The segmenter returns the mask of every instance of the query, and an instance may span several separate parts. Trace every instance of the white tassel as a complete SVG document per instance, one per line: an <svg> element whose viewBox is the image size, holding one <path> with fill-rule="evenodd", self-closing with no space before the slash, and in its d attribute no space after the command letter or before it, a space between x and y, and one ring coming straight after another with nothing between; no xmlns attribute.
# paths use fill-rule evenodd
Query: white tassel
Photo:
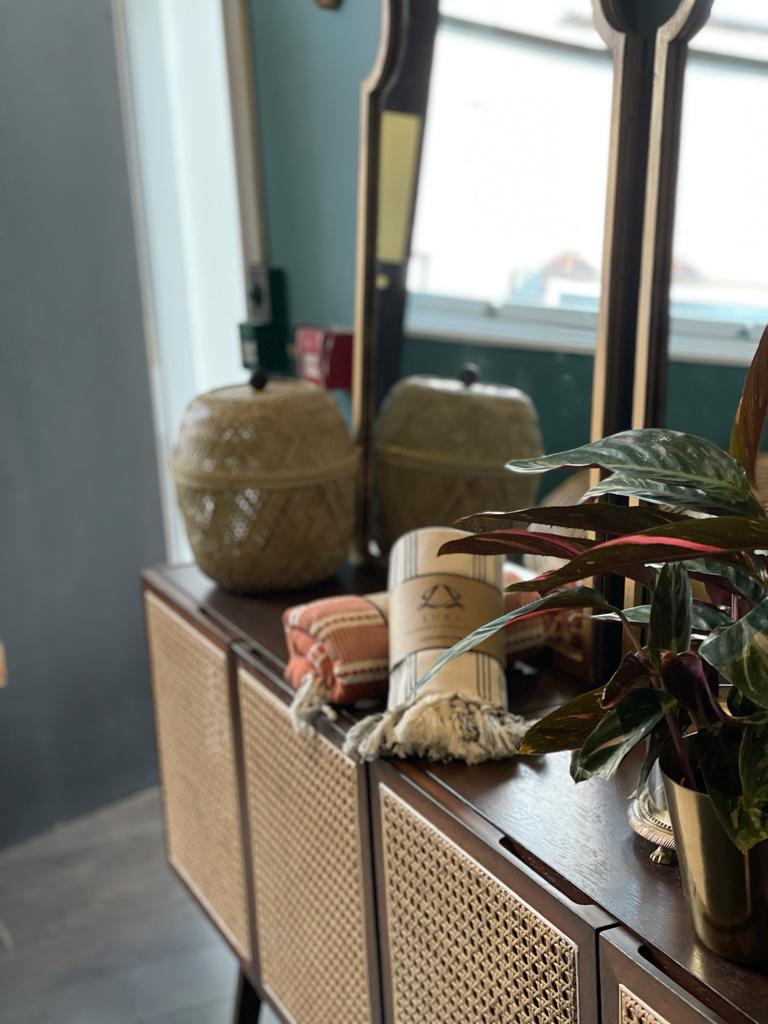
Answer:
<svg viewBox="0 0 768 1024"><path fill-rule="evenodd" d="M330 704L330 692L319 677L310 672L304 677L301 685L294 695L290 709L291 719L294 730L300 734L305 734L313 731L313 723L321 715L331 720L335 720L337 716L335 711Z"/></svg>
<svg viewBox="0 0 768 1024"><path fill-rule="evenodd" d="M353 758L369 761L383 755L404 757L413 756L436 761L459 759L471 764L511 757L516 753L521 739L531 723L494 705L483 703L459 693L427 695L399 708L368 717L355 725L347 735L343 751Z"/></svg>

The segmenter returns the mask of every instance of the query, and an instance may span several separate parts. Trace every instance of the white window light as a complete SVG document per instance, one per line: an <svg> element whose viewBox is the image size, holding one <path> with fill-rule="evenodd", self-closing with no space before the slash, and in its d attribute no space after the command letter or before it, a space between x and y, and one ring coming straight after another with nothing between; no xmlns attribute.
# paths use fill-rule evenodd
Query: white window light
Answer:
<svg viewBox="0 0 768 1024"><path fill-rule="evenodd" d="M587 352L594 348L599 291L610 95L611 61L592 25L589 0L560 0L538 5L500 0L443 0L435 59L409 279L406 333L411 337ZM694 39L686 88L672 292L671 357L676 360L747 365L768 315L768 270L763 241L768 231L768 205L762 201L761 171L768 159L768 138L756 128L768 103L768 18L763 0L717 0L709 25Z"/></svg>

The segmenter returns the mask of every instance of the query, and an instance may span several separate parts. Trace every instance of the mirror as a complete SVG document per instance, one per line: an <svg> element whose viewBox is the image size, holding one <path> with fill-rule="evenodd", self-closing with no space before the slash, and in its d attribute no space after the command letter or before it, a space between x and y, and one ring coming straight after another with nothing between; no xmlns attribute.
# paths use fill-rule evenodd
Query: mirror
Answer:
<svg viewBox="0 0 768 1024"><path fill-rule="evenodd" d="M768 9L758 0L714 0L709 21L690 44L684 91L669 303L670 307L668 378L664 413L666 426L705 437L727 450L731 426L747 368L768 318L768 257L764 248L768 230L768 205L765 200L764 169L768 163L768 139L762 129L768 98Z"/></svg>
<svg viewBox="0 0 768 1024"><path fill-rule="evenodd" d="M612 57L595 29L589 0L556 0L538 5L492 0L440 0L412 240L407 269L407 294L400 374L429 373L453 378L467 361L479 366L481 380L518 387L531 397L538 413L546 451L559 451L587 442L590 431L592 360L597 332L611 112ZM555 482L543 477L547 490Z"/></svg>
<svg viewBox="0 0 768 1024"><path fill-rule="evenodd" d="M369 247L370 264L365 287L370 291L368 315L357 322L376 363L358 418L366 447L371 448L372 422L394 382L418 373L453 379L472 363L482 382L520 389L533 403L546 451L559 451L585 443L590 437L595 348L598 332L613 93L613 56L596 28L590 0L553 0L543 5L495 0L432 0L424 4L386 3L392 46L381 57L368 137L370 172L379 187L374 216L369 209L361 248ZM496 452L500 471L507 459L536 453L514 449ZM469 493L465 506L451 505L451 517L477 510ZM562 480L555 474L543 479L545 493ZM397 69L387 80L387 65ZM450 458L447 442L441 457Z"/></svg>
<svg viewBox="0 0 768 1024"><path fill-rule="evenodd" d="M654 420L648 411L663 393L665 339L661 281L668 277L680 99L687 44L706 20L712 0L555 0L535 5L518 0L384 0L382 50L364 94L357 285L355 421L366 469L359 548L365 554L375 539L374 420L391 385L413 373L451 377L471 361L486 380L521 388L536 404L546 449L553 452ZM613 601L618 584L609 577L602 584ZM471 512L478 509L475 487L467 487ZM443 432L443 454L449 450L449 429ZM473 440L484 436L475 422Z"/></svg>

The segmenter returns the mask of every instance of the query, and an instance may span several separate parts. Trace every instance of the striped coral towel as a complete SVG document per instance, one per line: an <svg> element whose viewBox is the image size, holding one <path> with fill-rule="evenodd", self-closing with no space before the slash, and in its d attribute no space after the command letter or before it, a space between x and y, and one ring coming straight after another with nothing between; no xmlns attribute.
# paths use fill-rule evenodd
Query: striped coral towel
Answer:
<svg viewBox="0 0 768 1024"><path fill-rule="evenodd" d="M289 660L284 673L285 680L297 691L292 707L294 724L299 727L305 726L320 713L332 716L331 704L349 704L386 697L389 683L389 663L388 596L387 592L367 596L347 595L322 599L287 609L283 618ZM536 652L563 635L565 620L562 613L555 613L511 625L504 633L508 660ZM505 585L530 578L535 574L519 566L507 564L504 571ZM504 602L508 611L537 598L537 593L506 593Z"/></svg>

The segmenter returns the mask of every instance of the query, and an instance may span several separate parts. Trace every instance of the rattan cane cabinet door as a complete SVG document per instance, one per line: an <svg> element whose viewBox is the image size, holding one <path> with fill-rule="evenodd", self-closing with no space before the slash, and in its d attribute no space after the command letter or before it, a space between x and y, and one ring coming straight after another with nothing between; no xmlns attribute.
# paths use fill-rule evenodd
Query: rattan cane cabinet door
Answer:
<svg viewBox="0 0 768 1024"><path fill-rule="evenodd" d="M320 734L299 735L293 730L285 700L274 685L268 685L252 667L240 667L238 674L255 899L255 919L261 986L287 1018L299 1024L369 1024L380 1019L372 885L367 884L370 870L370 850L364 769L350 761L332 740Z"/></svg>
<svg viewBox="0 0 768 1024"><path fill-rule="evenodd" d="M225 641L218 642L148 590L145 603L168 860L244 960L250 960L248 910L230 692L227 646Z"/></svg>
<svg viewBox="0 0 768 1024"><path fill-rule="evenodd" d="M600 936L600 963L603 1024L725 1024L725 1019L710 1009L667 976L643 955L641 942L623 928L616 928Z"/></svg>
<svg viewBox="0 0 768 1024"><path fill-rule="evenodd" d="M595 908L573 906L519 862L517 866L410 785L397 781L395 769L377 766L374 771L375 833L386 1016L397 1024L595 1024L597 1017L596 927L613 923Z"/></svg>

